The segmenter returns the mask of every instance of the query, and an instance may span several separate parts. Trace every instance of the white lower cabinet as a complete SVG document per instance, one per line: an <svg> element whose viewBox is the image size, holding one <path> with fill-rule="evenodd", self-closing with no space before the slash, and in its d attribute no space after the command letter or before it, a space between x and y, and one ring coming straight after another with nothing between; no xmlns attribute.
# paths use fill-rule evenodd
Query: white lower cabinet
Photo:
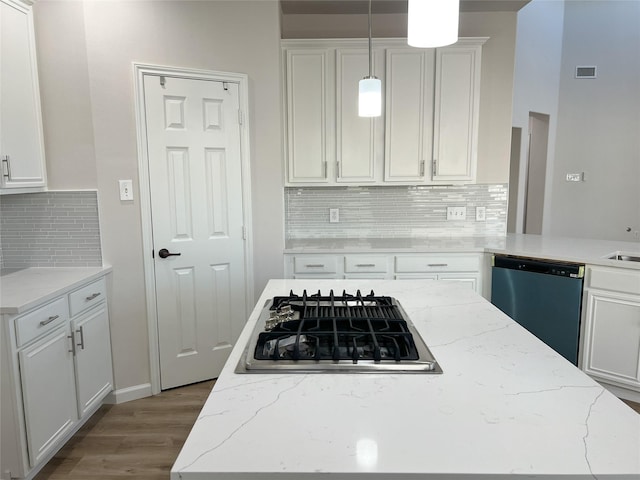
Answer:
<svg viewBox="0 0 640 480"><path fill-rule="evenodd" d="M112 360L110 342L104 340L109 338L109 325L107 305L104 301L101 305L72 321L75 343L75 367L77 390L78 410L81 417L98 407L102 400L113 388L113 381Z"/></svg>
<svg viewBox="0 0 640 480"><path fill-rule="evenodd" d="M39 341L19 352L19 360L26 435L30 466L35 466L72 428L78 417L76 406L76 393L74 377L74 363L68 326L66 325L57 329Z"/></svg>
<svg viewBox="0 0 640 480"><path fill-rule="evenodd" d="M588 266L587 271L585 294L583 309L583 344L582 367L584 371L596 379L612 385L640 392L640 271L636 270Z"/></svg>
<svg viewBox="0 0 640 480"><path fill-rule="evenodd" d="M363 253L338 255L334 254L285 254L285 277L299 279L399 279L428 279L455 282L463 282L478 293L482 293L481 254L472 253L394 254L367 254Z"/></svg>
<svg viewBox="0 0 640 480"><path fill-rule="evenodd" d="M2 478L31 478L96 410L113 387L112 357L105 278L87 283L21 315L4 315L3 320L2 362L2 451L0 455Z"/></svg>

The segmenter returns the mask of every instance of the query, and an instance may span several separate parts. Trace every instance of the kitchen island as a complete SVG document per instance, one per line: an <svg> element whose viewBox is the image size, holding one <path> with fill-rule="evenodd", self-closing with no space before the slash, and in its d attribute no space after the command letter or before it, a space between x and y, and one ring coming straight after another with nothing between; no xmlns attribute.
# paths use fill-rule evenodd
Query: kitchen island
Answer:
<svg viewBox="0 0 640 480"><path fill-rule="evenodd" d="M395 281L373 280L273 280L267 285L172 469L171 479L340 479L363 478L397 479L544 478L599 478L640 479L640 416L472 290L451 283L416 280ZM442 367L444 374L238 374L234 371L264 303L273 296L304 290L371 291L397 298Z"/></svg>

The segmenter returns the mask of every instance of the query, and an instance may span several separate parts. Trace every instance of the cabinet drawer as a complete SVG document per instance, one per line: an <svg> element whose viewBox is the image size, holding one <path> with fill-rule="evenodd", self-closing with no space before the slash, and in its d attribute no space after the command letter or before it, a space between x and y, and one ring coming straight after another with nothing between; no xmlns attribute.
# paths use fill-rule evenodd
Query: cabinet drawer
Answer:
<svg viewBox="0 0 640 480"><path fill-rule="evenodd" d="M344 263L344 268L346 273L366 273L368 272L387 273L387 257L381 256L361 256L345 256Z"/></svg>
<svg viewBox="0 0 640 480"><path fill-rule="evenodd" d="M52 330L68 321L69 314L66 296L58 299L33 311L15 319L15 324L17 347L20 347L43 334Z"/></svg>
<svg viewBox="0 0 640 480"><path fill-rule="evenodd" d="M640 271L636 270L615 268L597 267L588 266L587 271L587 284L589 288L593 288L612 291L634 294L640 295Z"/></svg>
<svg viewBox="0 0 640 480"><path fill-rule="evenodd" d="M411 255L407 256L396 256L395 263L395 270L399 273L439 272L478 271L480 266L478 256L472 255Z"/></svg>
<svg viewBox="0 0 640 480"><path fill-rule="evenodd" d="M294 273L337 273L337 261L336 257L330 256L296 256L294 259Z"/></svg>
<svg viewBox="0 0 640 480"><path fill-rule="evenodd" d="M69 294L69 303L71 316L74 316L92 306L106 299L106 284L104 279L104 277Z"/></svg>

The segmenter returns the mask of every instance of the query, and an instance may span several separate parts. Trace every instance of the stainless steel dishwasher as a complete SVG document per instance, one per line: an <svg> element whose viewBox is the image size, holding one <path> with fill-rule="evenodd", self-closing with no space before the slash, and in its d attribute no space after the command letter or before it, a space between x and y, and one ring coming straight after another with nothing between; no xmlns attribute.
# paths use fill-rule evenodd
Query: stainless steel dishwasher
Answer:
<svg viewBox="0 0 640 480"><path fill-rule="evenodd" d="M495 255L493 259L491 302L501 310L575 365L578 363L579 338L584 265L511 256Z"/></svg>

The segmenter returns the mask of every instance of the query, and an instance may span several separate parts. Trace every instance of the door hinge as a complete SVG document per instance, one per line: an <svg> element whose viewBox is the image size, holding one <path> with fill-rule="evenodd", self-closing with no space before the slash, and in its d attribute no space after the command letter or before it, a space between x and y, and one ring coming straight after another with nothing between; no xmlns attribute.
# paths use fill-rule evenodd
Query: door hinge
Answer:
<svg viewBox="0 0 640 480"><path fill-rule="evenodd" d="M159 78L160 82L160 86L164 88L166 83L166 77L164 76L160 76Z"/></svg>
<svg viewBox="0 0 640 480"><path fill-rule="evenodd" d="M152 249L152 258L155 258L155 251L156 250Z"/></svg>
<svg viewBox="0 0 640 480"><path fill-rule="evenodd" d="M432 175L435 177L437 173L437 160L435 159L433 159L432 166Z"/></svg>
<svg viewBox="0 0 640 480"><path fill-rule="evenodd" d="M247 230L245 226L243 226L242 229L242 239L245 240L247 239Z"/></svg>
<svg viewBox="0 0 640 480"><path fill-rule="evenodd" d="M243 111L240 109L238 109L238 123L241 125L243 125Z"/></svg>

